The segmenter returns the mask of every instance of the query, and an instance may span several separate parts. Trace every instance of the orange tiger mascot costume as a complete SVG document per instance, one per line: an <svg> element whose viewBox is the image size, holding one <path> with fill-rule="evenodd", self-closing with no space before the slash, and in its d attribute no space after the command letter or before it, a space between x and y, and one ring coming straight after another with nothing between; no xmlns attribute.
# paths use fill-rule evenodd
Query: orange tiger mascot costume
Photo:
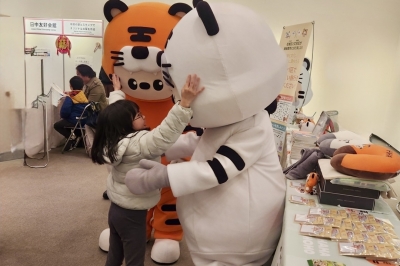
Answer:
<svg viewBox="0 0 400 266"><path fill-rule="evenodd" d="M181 18L192 9L188 4L176 3L171 6L162 3L148 2L139 3L129 6L118 0L109 0L104 7L104 14L109 23L106 29L104 39L104 52L102 66L107 75L114 73L120 77L122 88L128 100L132 100L139 105L141 111L146 117L146 123L150 128L154 128L160 124L174 104L172 100L172 88L162 80L161 68L157 63L157 55L159 51L163 50L172 30ZM169 187L161 190L161 198L158 204L148 212L147 235L149 240L153 229L155 241L151 253L151 257L155 262L163 264L171 264L176 262L180 255L179 241L183 238L183 232L176 211L176 200ZM108 241L108 237L103 237L104 241ZM162 162L168 164L163 157ZM100 236L100 248L102 238Z"/></svg>

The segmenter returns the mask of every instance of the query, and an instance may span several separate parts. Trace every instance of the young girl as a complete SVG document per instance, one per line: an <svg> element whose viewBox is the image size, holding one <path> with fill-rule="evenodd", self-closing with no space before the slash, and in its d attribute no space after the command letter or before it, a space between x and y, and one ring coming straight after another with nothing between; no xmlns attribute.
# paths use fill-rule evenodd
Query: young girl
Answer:
<svg viewBox="0 0 400 266"><path fill-rule="evenodd" d="M108 216L108 221L110 229L110 243L106 266L120 266L124 258L127 266L138 265L144 265L144 261L146 246L146 219L147 209L151 208L156 205L160 198L160 190L155 190L142 195L135 195L130 192L124 182L126 173L133 168L138 168L140 159L148 159L160 162L160 157L178 138L192 117L191 103L204 88L198 88L199 79L196 75L188 76L181 93L181 101L174 106L160 125L151 131L147 128L145 116L141 114L138 105L133 102L124 100L125 95L121 90L119 78L114 73L113 80L114 91L110 93L109 105L99 114L95 136L91 153L93 162L100 164L111 163L112 169L107 180L107 193L111 203Z"/></svg>

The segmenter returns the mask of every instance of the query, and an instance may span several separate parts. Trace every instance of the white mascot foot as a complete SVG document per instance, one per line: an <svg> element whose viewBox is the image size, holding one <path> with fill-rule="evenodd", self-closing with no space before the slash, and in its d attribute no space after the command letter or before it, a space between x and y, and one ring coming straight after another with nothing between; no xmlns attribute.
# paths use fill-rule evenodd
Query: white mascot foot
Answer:
<svg viewBox="0 0 400 266"><path fill-rule="evenodd" d="M179 242L174 240L166 239L156 239L152 248L151 253L151 259L156 263L165 265L174 264L179 259L180 255L180 249Z"/></svg>
<svg viewBox="0 0 400 266"><path fill-rule="evenodd" d="M109 245L110 229L108 228L104 230L103 230L101 234L100 233L99 242L99 246L102 251L107 252L109 251Z"/></svg>

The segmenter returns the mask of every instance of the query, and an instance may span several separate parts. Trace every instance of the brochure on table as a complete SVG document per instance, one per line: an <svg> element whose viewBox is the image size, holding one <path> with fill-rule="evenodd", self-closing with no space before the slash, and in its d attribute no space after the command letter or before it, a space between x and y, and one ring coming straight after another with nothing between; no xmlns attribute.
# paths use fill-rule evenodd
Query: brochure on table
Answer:
<svg viewBox="0 0 400 266"><path fill-rule="evenodd" d="M364 266L373 265L372 260L368 261L365 256L353 257L352 254L344 254L341 250L340 243L351 243L354 241L347 241L343 238L342 241L332 241L330 237L325 239L301 234L301 225L296 220L296 216L306 215L310 215L310 210L323 209L335 210L340 212L365 214L362 218L370 218L371 216L393 225L392 229L385 227L390 234L400 236L400 223L397 217L387 203L382 199L376 200L376 205L373 211L362 210L345 208L319 204L316 196L299 192L295 185L305 181L297 181L287 180L287 185L286 204L282 234L271 265L288 266L295 265L304 266L308 266L307 260L313 259L316 260L329 260L344 264L347 266ZM292 197L299 197L303 198L300 205L291 202ZM306 204L312 199L317 206L313 207ZM353 236L347 232L344 238ZM344 230L346 224L343 223L341 227ZM380 233L380 235L387 236L387 233ZM317 229L312 232L319 232ZM311 212L315 216L316 213Z"/></svg>

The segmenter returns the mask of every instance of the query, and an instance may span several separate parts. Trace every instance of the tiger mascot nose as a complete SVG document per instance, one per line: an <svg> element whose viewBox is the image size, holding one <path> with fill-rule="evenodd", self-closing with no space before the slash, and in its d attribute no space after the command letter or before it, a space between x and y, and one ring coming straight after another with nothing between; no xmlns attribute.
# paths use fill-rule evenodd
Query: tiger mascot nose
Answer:
<svg viewBox="0 0 400 266"><path fill-rule="evenodd" d="M142 46L133 46L131 50L131 54L133 58L140 60L146 59L149 55L149 51L148 47Z"/></svg>

